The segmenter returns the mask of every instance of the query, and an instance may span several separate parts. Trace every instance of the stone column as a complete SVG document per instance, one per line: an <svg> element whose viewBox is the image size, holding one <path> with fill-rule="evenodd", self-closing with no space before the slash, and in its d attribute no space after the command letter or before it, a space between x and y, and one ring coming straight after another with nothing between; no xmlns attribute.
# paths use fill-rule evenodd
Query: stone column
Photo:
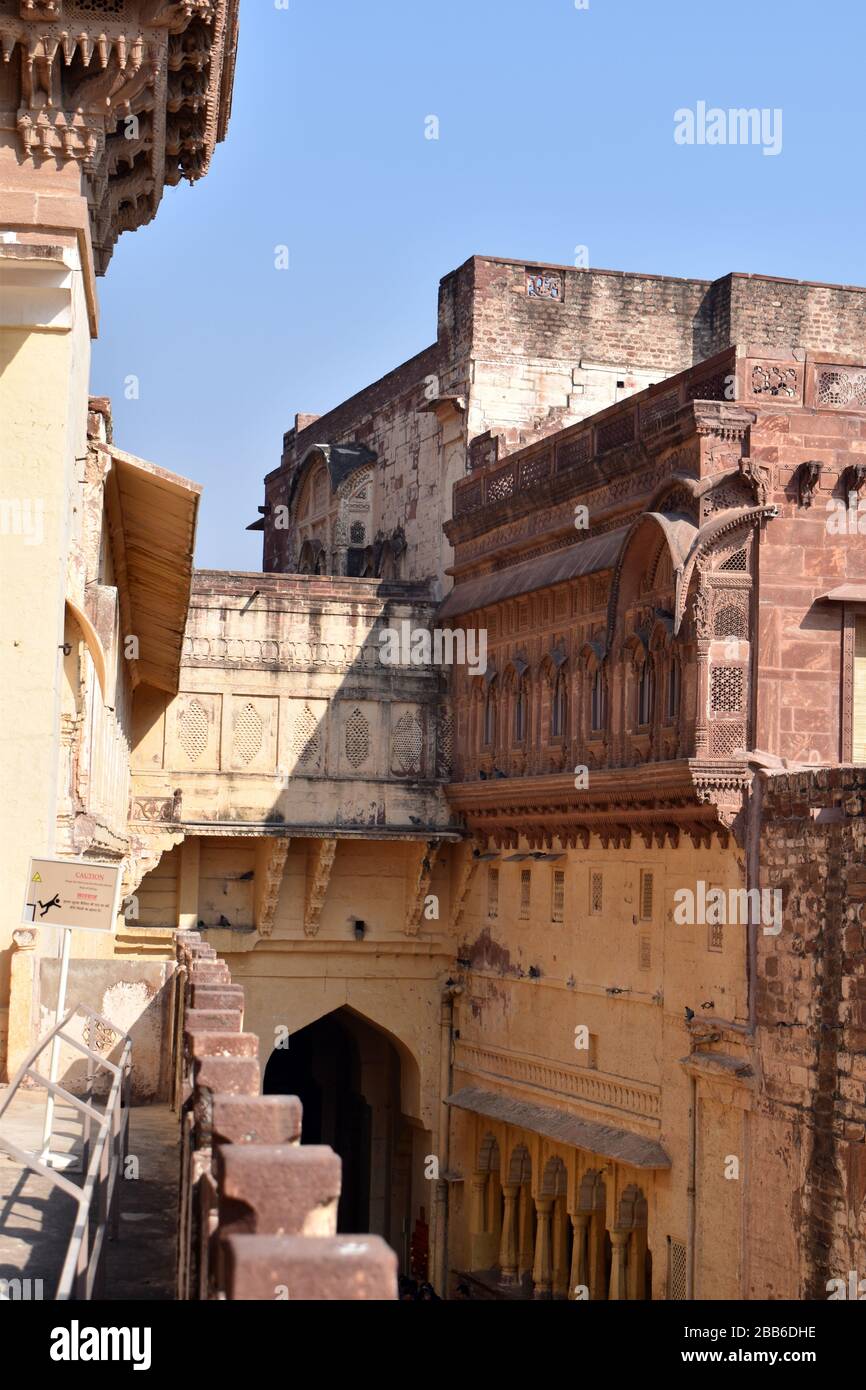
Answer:
<svg viewBox="0 0 866 1390"><path fill-rule="evenodd" d="M518 1202L520 1194L520 1185L516 1183L507 1183L503 1185L504 1209L499 1255L499 1262L501 1273L499 1282L504 1287L511 1287L518 1283L518 1223L519 1219Z"/></svg>
<svg viewBox="0 0 866 1390"><path fill-rule="evenodd" d="M647 1235L646 1227L638 1227L632 1232L629 1250L628 1267L628 1296L630 1300L641 1301L646 1297L646 1269Z"/></svg>
<svg viewBox="0 0 866 1390"><path fill-rule="evenodd" d="M571 1213L573 1233L572 1262L568 1294L569 1299L575 1300L575 1291L578 1286L583 1286L589 1289L588 1253L587 1246L591 1214L588 1210Z"/></svg>
<svg viewBox="0 0 866 1390"><path fill-rule="evenodd" d="M470 1268L477 1269L485 1267L481 1258L481 1250L485 1228L487 1173L476 1169L471 1178L470 1229Z"/></svg>
<svg viewBox="0 0 866 1390"><path fill-rule="evenodd" d="M611 1234L612 1250L612 1261L609 1294L609 1300L624 1301L628 1299L627 1284L627 1250L630 1232L613 1230Z"/></svg>
<svg viewBox="0 0 866 1390"><path fill-rule="evenodd" d="M534 1286L533 1296L538 1299L551 1298L552 1284L551 1217L553 1205L553 1197L543 1196L536 1199L537 1225L534 1262L532 1274Z"/></svg>
<svg viewBox="0 0 866 1390"><path fill-rule="evenodd" d="M531 1272L533 1263L534 1251L532 1227L533 1205L531 1190L529 1183L521 1184L519 1203L519 1243L518 1272L519 1280Z"/></svg>
<svg viewBox="0 0 866 1390"><path fill-rule="evenodd" d="M563 1299L567 1298L569 1273L567 1241L569 1218L565 1208L565 1197L561 1196L556 1199L553 1214L553 1298Z"/></svg>

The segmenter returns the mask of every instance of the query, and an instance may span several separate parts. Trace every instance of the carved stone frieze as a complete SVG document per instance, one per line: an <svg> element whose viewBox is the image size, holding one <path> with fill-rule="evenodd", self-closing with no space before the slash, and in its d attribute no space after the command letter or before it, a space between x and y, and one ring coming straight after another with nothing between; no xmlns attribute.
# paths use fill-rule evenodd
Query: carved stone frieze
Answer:
<svg viewBox="0 0 866 1390"><path fill-rule="evenodd" d="M13 76L14 126L22 159L39 164L48 159L79 162L86 177L97 273L104 272L119 232L137 227L153 218L165 185L206 173L215 143L224 136L228 117L236 43L238 0L123 0L110 4L71 4L56 0L0 0L0 51Z"/></svg>

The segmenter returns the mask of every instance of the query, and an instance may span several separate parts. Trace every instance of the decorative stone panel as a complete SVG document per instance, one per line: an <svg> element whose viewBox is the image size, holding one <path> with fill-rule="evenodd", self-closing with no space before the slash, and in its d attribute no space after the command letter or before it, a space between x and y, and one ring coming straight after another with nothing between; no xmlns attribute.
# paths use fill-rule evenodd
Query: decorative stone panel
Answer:
<svg viewBox="0 0 866 1390"><path fill-rule="evenodd" d="M378 702L358 700L339 700L337 708L338 770L341 775L356 776L366 776L375 775L378 760L377 751L380 723L380 706Z"/></svg>
<svg viewBox="0 0 866 1390"><path fill-rule="evenodd" d="M320 774L324 771L329 717L329 705L327 701L308 698L289 698L284 701L284 717L280 743L280 768L288 774L306 776Z"/></svg>
<svg viewBox="0 0 866 1390"><path fill-rule="evenodd" d="M418 777L422 775L424 762L424 734L423 711L417 706L409 706L398 704L390 707L391 730L390 753L390 775L401 777Z"/></svg>
<svg viewBox="0 0 866 1390"><path fill-rule="evenodd" d="M277 698L266 698L249 695L234 695L231 700L230 715L230 726L227 732L230 747L228 764L233 771L248 772L273 771L276 767L278 704Z"/></svg>
<svg viewBox="0 0 866 1390"><path fill-rule="evenodd" d="M171 708L167 724L166 765L179 770L212 771L220 768L220 727L222 700L220 695L204 693L181 693Z"/></svg>

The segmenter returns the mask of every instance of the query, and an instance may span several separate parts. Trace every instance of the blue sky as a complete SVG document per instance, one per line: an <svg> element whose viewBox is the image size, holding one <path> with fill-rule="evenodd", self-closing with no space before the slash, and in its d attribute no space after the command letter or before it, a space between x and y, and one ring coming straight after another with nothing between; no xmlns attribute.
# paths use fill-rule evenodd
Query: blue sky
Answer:
<svg viewBox="0 0 866 1390"><path fill-rule="evenodd" d="M320 414L434 340L438 279L474 253L571 264L583 244L592 266L712 279L731 270L862 285L866 131L862 65L866 12L862 0L703 3L697 0L590 0L586 11L565 0L295 0L284 11L271 0L241 0L240 48L230 129L203 182L167 191L153 225L122 237L100 290L102 323L94 354L92 390L113 397L117 444L205 485L195 562L201 567L260 569L260 538L244 530L262 499L262 477L279 463L282 436L298 410ZM781 108L783 141L777 157L754 146L685 146L674 143L674 111L707 106ZM289 270L274 269L277 245L289 247ZM124 399L124 380L139 377L139 400ZM439 119L439 140L425 139L425 117Z"/></svg>

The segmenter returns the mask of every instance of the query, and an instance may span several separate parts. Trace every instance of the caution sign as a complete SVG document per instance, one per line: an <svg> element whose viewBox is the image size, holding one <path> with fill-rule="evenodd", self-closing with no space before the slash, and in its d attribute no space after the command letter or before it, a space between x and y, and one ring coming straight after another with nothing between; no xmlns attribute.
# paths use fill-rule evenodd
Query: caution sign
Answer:
<svg viewBox="0 0 866 1390"><path fill-rule="evenodd" d="M24 923L105 932L113 932L119 905L122 865L106 865L86 860L33 858L30 862L23 919Z"/></svg>

